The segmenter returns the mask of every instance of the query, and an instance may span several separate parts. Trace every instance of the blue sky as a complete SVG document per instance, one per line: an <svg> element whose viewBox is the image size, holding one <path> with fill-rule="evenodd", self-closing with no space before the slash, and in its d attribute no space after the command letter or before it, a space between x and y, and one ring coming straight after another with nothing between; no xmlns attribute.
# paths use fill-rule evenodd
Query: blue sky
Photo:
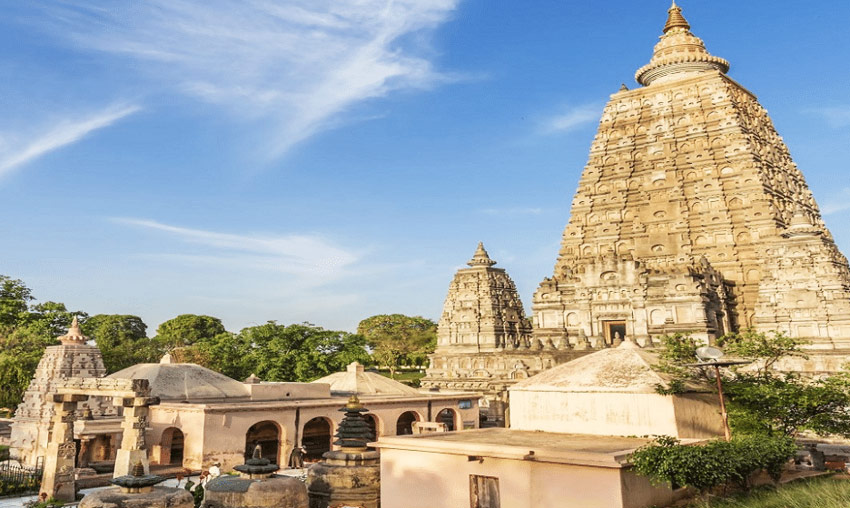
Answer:
<svg viewBox="0 0 850 508"><path fill-rule="evenodd" d="M0 18L0 239L0 272L26 281L37 297L93 313L129 313L141 316L150 327L183 312L218 315L231 330L273 319L283 323L308 321L330 328L353 330L359 320L374 314L399 312L437 319L451 278L481 240L516 282L527 308L538 282L551 273L570 203L605 101L623 83L634 88L633 72L648 61L666 17L667 0L590 2L539 0L233 0L64 1L24 2L5 0ZM732 62L730 75L759 96L808 181L843 252L850 253L850 39L846 31L850 2L681 0L685 15L711 52Z"/></svg>

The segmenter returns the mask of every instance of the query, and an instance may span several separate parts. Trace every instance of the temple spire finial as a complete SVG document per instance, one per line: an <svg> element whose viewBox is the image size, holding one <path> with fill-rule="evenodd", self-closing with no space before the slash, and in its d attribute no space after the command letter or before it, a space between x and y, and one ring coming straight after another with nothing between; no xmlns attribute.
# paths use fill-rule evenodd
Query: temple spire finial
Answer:
<svg viewBox="0 0 850 508"><path fill-rule="evenodd" d="M467 264L472 267L479 266L492 266L496 264L496 261L492 260L489 256L483 245L483 242L479 242L475 253L472 258Z"/></svg>
<svg viewBox="0 0 850 508"><path fill-rule="evenodd" d="M690 25L682 14L682 9L676 4L675 0L673 0L672 4L668 12L668 17L662 33L666 33L674 28L684 28L684 30L690 30Z"/></svg>
<svg viewBox="0 0 850 508"><path fill-rule="evenodd" d="M66 334L59 337L58 338L63 345L84 344L89 339L83 335L78 321L78 317L74 315L72 321Z"/></svg>

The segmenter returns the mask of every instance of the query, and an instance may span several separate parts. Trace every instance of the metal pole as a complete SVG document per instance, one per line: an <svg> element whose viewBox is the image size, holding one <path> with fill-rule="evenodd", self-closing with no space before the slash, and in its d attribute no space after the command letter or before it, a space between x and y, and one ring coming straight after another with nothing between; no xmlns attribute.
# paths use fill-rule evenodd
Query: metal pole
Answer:
<svg viewBox="0 0 850 508"><path fill-rule="evenodd" d="M729 442L731 439L731 433L728 422L728 416L726 410L721 378L719 368L720 366L714 365L715 372L721 413L723 425L725 441Z"/></svg>

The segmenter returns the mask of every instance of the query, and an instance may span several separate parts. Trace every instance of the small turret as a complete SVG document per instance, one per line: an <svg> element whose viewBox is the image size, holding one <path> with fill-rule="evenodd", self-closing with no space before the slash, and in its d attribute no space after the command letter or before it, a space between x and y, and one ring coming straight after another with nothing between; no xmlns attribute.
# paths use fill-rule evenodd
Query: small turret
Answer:
<svg viewBox="0 0 850 508"><path fill-rule="evenodd" d="M483 245L483 242L479 242L475 253L472 259L466 263L471 267L480 266L492 266L496 264L496 261L492 260L489 256Z"/></svg>

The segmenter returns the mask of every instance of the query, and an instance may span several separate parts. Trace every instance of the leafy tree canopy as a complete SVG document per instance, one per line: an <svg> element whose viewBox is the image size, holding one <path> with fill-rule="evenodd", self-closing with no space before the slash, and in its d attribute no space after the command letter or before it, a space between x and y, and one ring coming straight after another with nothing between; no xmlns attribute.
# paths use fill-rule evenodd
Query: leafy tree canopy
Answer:
<svg viewBox="0 0 850 508"><path fill-rule="evenodd" d="M350 362L368 363L369 357L365 340L362 335L339 331L331 331L308 323L287 325L281 325L272 320L265 324L243 329L239 334L245 344L251 344L250 364L254 373L264 380L275 381L309 381L336 372L342 371Z"/></svg>
<svg viewBox="0 0 850 508"><path fill-rule="evenodd" d="M191 345L206 339L211 339L226 331L220 319L205 315L183 314L162 323L157 329L157 339L166 350Z"/></svg>
<svg viewBox="0 0 850 508"><path fill-rule="evenodd" d="M4 275L0 275L0 326L11 327L17 325L19 321L27 312L29 303L33 298L30 289L20 280L11 278Z"/></svg>
<svg viewBox="0 0 850 508"><path fill-rule="evenodd" d="M790 337L780 332L758 332L747 330L722 337L716 342L728 356L751 361L748 366L722 370L722 379L727 402L730 425L736 432L794 436L803 430L810 430L820 434L834 434L850 438L850 373L844 372L825 377L805 377L797 373L780 371L777 367L780 359L792 357L805 357L805 341ZM685 383L699 383L714 391L713 369L704 369L688 366L696 361L695 351L699 345L691 336L679 334L662 338L659 364L654 368L672 375L674 379L669 388L657 387L660 393L674 393L684 390Z"/></svg>
<svg viewBox="0 0 850 508"><path fill-rule="evenodd" d="M437 326L432 320L417 316L413 317L399 314L378 315L365 319L358 324L357 332L364 336L368 345L373 351L373 357L376 362L389 368L392 376L399 363L404 362L422 364L426 356L434 351L436 344L436 336Z"/></svg>
<svg viewBox="0 0 850 508"><path fill-rule="evenodd" d="M112 373L138 363L154 362L160 358L158 344L146 335L147 325L137 316L130 315L104 314L88 317L81 326L84 334L95 341L102 354L107 372Z"/></svg>

